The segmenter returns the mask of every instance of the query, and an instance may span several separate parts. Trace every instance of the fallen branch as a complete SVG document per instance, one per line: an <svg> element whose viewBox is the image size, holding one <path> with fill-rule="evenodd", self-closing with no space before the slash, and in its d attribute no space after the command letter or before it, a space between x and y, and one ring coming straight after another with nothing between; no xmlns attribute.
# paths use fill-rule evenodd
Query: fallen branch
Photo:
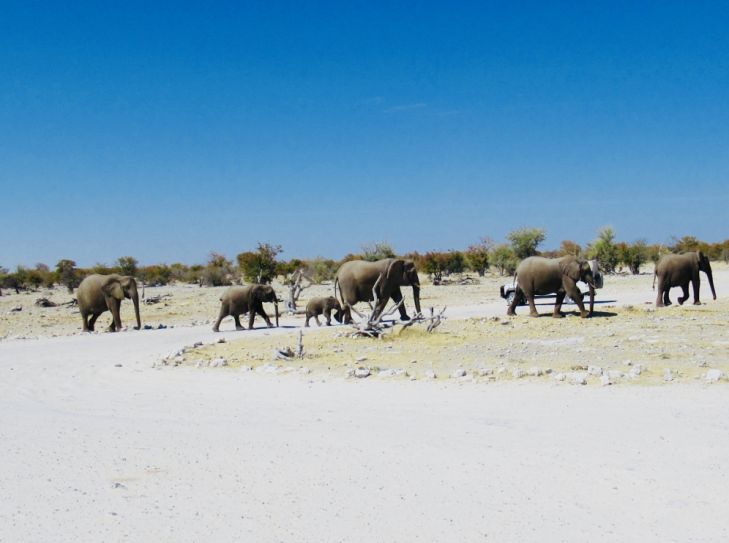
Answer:
<svg viewBox="0 0 729 543"><path fill-rule="evenodd" d="M377 294L377 287L384 275L380 274L372 289L373 297L372 309L369 315L365 316L354 310L357 315L361 317L361 321L352 324L355 330L350 337L365 337L380 338L387 330L395 326L395 322L383 322L383 319L392 315L397 312L404 301L404 297L387 311L383 310L378 313L379 298Z"/></svg>

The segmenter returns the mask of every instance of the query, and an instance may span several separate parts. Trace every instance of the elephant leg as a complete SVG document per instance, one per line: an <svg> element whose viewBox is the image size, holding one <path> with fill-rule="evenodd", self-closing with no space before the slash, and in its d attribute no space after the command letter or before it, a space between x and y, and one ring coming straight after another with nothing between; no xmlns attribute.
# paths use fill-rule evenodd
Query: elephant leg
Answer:
<svg viewBox="0 0 729 543"><path fill-rule="evenodd" d="M227 316L228 316L227 306L223 304L221 307L217 320L213 327L213 331L215 332L219 332L219 327L222 320ZM239 321L235 323L237 324L235 325L239 325ZM233 318L237 318L237 316Z"/></svg>
<svg viewBox="0 0 729 543"><path fill-rule="evenodd" d="M668 306L672 305L669 294L670 294L670 287L666 287L663 292L663 305Z"/></svg>
<svg viewBox="0 0 729 543"><path fill-rule="evenodd" d="M82 311L81 313L82 319L82 331L86 332L91 331L92 331L89 327L87 320L88 320L88 313Z"/></svg>
<svg viewBox="0 0 729 543"><path fill-rule="evenodd" d="M326 310L325 310L324 314L326 318L326 324L327 326L331 326L331 311L332 310L328 309Z"/></svg>
<svg viewBox="0 0 729 543"><path fill-rule="evenodd" d="M563 318L563 313L562 315L561 309L566 293L563 291L558 291L556 297L553 314L553 318Z"/></svg>
<svg viewBox="0 0 729 543"><path fill-rule="evenodd" d="M588 312L585 310L582 293L577 286L573 286L573 287L566 289L566 292L579 308L581 318L585 318L588 317Z"/></svg>
<svg viewBox="0 0 729 543"><path fill-rule="evenodd" d="M311 316L310 314L306 314L305 327L309 327L309 323Z"/></svg>
<svg viewBox="0 0 729 543"><path fill-rule="evenodd" d="M684 283L686 284L681 285L682 293L682 295L678 297L678 301L679 305L683 305L684 302L688 300L689 296L689 294L688 283Z"/></svg>
<svg viewBox="0 0 729 543"><path fill-rule="evenodd" d="M93 332L95 327L95 323L97 319L100 315L100 313L93 313L90 319L89 320L88 327L88 331L89 331Z"/></svg>
<svg viewBox="0 0 729 543"><path fill-rule="evenodd" d="M530 292L531 293L525 293L530 309L530 316L533 317L539 317L539 314L536 307L534 299L534 294Z"/></svg>
<svg viewBox="0 0 729 543"><path fill-rule="evenodd" d="M343 306L343 311L342 309L343 317L343 323L346 324L352 324L351 308L349 304L345 303Z"/></svg>
<svg viewBox="0 0 729 543"><path fill-rule="evenodd" d="M697 273L697 276L691 281L692 283L693 291L694 305L702 305L699 298L700 286L700 280ZM686 291L686 299L688 299L688 294ZM687 285L686 289L689 286Z"/></svg>
<svg viewBox="0 0 729 543"><path fill-rule="evenodd" d="M318 317L318 315L315 315L314 318L316 322L318 327L322 326L321 325L321 323Z"/></svg>
<svg viewBox="0 0 729 543"><path fill-rule="evenodd" d="M108 330L110 332L121 331L120 307L121 301L115 299L111 299L109 303L111 312L113 317L112 322Z"/></svg>
<svg viewBox="0 0 729 543"><path fill-rule="evenodd" d="M403 301L403 296L401 291L398 286L391 295L391 299L396 303ZM400 314L401 320L409 322L410 318L407 314L404 302L398 308ZM382 309L384 310L384 306Z"/></svg>
<svg viewBox="0 0 729 543"><path fill-rule="evenodd" d="M234 314L233 317L235 323L236 329L237 330L245 330L244 326L241 324L240 319L240 315L236 314Z"/></svg>
<svg viewBox="0 0 729 543"><path fill-rule="evenodd" d="M655 302L656 307L664 307L664 292L665 288L664 279L659 276L658 283L656 303Z"/></svg>

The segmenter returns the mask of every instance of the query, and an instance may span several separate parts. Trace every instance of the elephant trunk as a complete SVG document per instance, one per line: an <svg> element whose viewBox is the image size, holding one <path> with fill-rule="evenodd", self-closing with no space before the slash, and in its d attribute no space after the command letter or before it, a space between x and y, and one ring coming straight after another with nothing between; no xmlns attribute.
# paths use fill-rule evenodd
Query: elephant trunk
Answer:
<svg viewBox="0 0 729 543"><path fill-rule="evenodd" d="M139 330L141 329L141 323L139 307L139 296L137 292L135 291L132 296L132 300L134 307L135 315L137 324L136 329Z"/></svg>
<svg viewBox="0 0 729 543"><path fill-rule="evenodd" d="M706 272L710 287L712 294L714 300L716 300L716 296L714 284L713 279L713 273L711 269L710 264L707 268Z"/></svg>
<svg viewBox="0 0 729 543"><path fill-rule="evenodd" d="M421 314L420 295L420 285L418 284L413 284L412 289L413 287L413 293L414 303L416 311L416 314Z"/></svg>

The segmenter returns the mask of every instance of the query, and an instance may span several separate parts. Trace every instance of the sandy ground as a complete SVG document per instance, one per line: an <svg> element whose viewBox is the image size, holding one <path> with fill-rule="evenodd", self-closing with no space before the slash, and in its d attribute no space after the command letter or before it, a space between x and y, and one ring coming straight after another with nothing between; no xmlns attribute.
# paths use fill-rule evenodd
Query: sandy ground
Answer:
<svg viewBox="0 0 729 543"><path fill-rule="evenodd" d="M726 380L708 385L704 374L715 369L727 373L729 269L715 266L718 301L710 301L706 281L701 284L705 305L652 310L651 275L608 277L595 319L530 319L522 307L516 319L505 319L505 304L497 297L499 278L487 278L479 285L424 288L423 306L448 304L448 320L431 336L414 329L381 341L348 339L345 326L305 331L306 358L291 362L272 362L272 348L294 344L302 317L285 317L280 329L235 332L227 320L220 335L210 331L219 291L192 287L160 288L146 295L171 294L167 304L142 307L143 323L174 325L172 329L79 335L80 317L71 308L36 308L32 302L41 295L63 302L69 296L61 291L0 297L0 533L0 541L722 541L728 540L729 387ZM373 375L365 379L345 377L355 367L369 367ZM211 368L197 362L223 357L229 367ZM596 370L613 373L614 386L602 386ZM572 376L585 374L586 387L570 384ZM327 293L329 287L316 287L305 294ZM132 323L130 307L125 307L124 322ZM200 347L171 356L199 341Z"/></svg>

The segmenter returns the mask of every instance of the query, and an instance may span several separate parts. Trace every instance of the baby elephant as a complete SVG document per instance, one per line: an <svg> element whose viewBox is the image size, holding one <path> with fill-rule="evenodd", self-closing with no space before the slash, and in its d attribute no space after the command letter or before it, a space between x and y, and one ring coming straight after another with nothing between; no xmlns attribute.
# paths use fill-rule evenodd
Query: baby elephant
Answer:
<svg viewBox="0 0 729 543"><path fill-rule="evenodd" d="M343 318L342 308L338 300L332 296L327 297L316 297L311 299L306 306L306 318L305 327L309 327L309 321L312 316L314 318L318 326L321 326L318 316L322 314L326 315L326 322L327 326L331 326L331 322L332 310L335 310L334 318L341 323Z"/></svg>

